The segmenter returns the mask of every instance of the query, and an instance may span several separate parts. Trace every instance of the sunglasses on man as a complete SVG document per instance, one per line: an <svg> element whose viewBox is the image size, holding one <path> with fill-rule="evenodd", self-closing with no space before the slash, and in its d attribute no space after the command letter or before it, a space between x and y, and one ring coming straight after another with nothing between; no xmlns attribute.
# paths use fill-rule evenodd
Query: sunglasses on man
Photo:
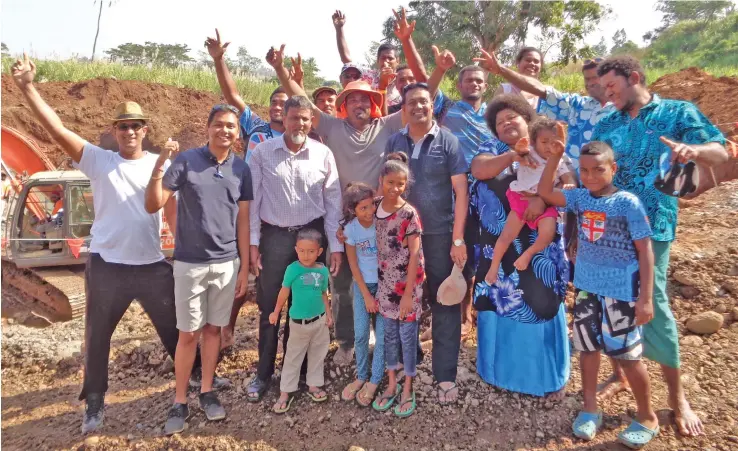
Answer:
<svg viewBox="0 0 738 451"><path fill-rule="evenodd" d="M593 64L598 64L604 61L606 59L601 57L600 57L596 57L592 59L587 59L583 60L583 65L586 66Z"/></svg>
<svg viewBox="0 0 738 451"><path fill-rule="evenodd" d="M139 123L117 123L116 126L117 130L125 132L125 131L132 130L135 132L137 132L143 128L145 124Z"/></svg>

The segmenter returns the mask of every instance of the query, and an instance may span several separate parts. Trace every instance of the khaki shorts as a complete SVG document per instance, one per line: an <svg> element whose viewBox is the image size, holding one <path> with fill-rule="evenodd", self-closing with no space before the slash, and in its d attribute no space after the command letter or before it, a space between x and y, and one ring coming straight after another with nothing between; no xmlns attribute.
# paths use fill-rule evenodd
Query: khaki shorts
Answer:
<svg viewBox="0 0 738 451"><path fill-rule="evenodd" d="M235 295L237 276L240 266L240 262L238 258L231 261L213 264L201 263L188 263L175 260L173 266L177 328L184 332L192 332L200 330L207 324L219 327L223 327L228 325Z"/></svg>

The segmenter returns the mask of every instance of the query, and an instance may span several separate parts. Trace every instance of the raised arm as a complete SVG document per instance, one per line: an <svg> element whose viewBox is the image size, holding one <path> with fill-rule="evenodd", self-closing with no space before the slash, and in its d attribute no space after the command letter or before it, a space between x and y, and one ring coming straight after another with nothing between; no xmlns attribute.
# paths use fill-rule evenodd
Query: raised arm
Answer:
<svg viewBox="0 0 738 451"><path fill-rule="evenodd" d="M60 118L48 104L43 100L33 84L36 72L36 66L24 52L23 60L19 60L12 66L11 71L14 82L25 98L30 108L43 127L47 130L54 140L59 143L64 151L78 164L81 160L84 146L86 141L78 135L67 129L63 124Z"/></svg>
<svg viewBox="0 0 738 451"><path fill-rule="evenodd" d="M224 56L226 49L230 42L222 43L217 28L216 31L216 39L208 37L205 42L208 51L214 62L217 77L221 91L227 102L237 108L242 112L246 109L246 104L239 94L237 87L226 64Z"/></svg>
<svg viewBox="0 0 738 451"><path fill-rule="evenodd" d="M147 212L152 214L157 212L168 203L174 192L164 186L163 180L165 176L165 165L170 155L176 155L179 149L178 142L169 139L160 153L145 191L145 208ZM182 170L179 161L174 169L170 166L171 171L168 176L168 181L176 182Z"/></svg>
<svg viewBox="0 0 738 451"><path fill-rule="evenodd" d="M349 52L346 40L343 31L343 27L345 23L346 17L340 10L336 10L332 17L333 22L336 32L336 38L338 50L340 56L343 64L348 63L352 61Z"/></svg>
<svg viewBox="0 0 738 451"><path fill-rule="evenodd" d="M394 27L394 32L396 36L400 41L402 45L404 55L408 66L415 77L417 82L428 82L428 75L424 66L421 58L412 39L412 34L415 30L416 22L408 23L406 16L406 12L403 6L399 15L393 8L393 13L396 19Z"/></svg>
<svg viewBox="0 0 738 451"><path fill-rule="evenodd" d="M296 96L303 96L309 98L302 87L290 77L289 71L284 67L284 52L285 46L283 43L278 51L273 47L271 47L267 54L266 61L273 67L280 82L289 97ZM313 118L312 123L314 128L318 128L322 112L311 102L313 113Z"/></svg>
<svg viewBox="0 0 738 451"><path fill-rule="evenodd" d="M557 138L551 144L551 154L547 160L538 187L538 196L546 202L549 206L565 207L567 203L566 198L562 191L554 188L554 182L558 168L560 162L565 150L566 135L562 124L558 122L556 126Z"/></svg>
<svg viewBox="0 0 738 451"><path fill-rule="evenodd" d="M456 65L456 57L448 50L439 51L438 47L434 45L432 49L434 56L436 66L428 81L429 91L432 98L434 98L446 72Z"/></svg>
<svg viewBox="0 0 738 451"><path fill-rule="evenodd" d="M487 52L482 49L481 51L482 57L472 59L480 64L480 66L490 72L490 76L495 75L499 75L515 86L522 90L533 94L539 97L546 98L546 86L535 78L523 75L511 69L499 64L494 51ZM500 86L494 95L502 93Z"/></svg>

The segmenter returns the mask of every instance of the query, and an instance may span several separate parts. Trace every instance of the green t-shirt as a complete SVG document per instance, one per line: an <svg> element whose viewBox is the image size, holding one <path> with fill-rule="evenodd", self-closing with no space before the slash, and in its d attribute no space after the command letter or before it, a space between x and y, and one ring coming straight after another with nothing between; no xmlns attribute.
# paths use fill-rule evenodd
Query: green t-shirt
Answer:
<svg viewBox="0 0 738 451"><path fill-rule="evenodd" d="M308 268L302 265L299 261L295 261L287 267L282 286L291 289L292 299L292 305L289 310L289 316L294 319L308 319L313 318L325 312L325 306L323 302L323 293L328 292L329 272L325 266L319 263L313 268Z"/></svg>

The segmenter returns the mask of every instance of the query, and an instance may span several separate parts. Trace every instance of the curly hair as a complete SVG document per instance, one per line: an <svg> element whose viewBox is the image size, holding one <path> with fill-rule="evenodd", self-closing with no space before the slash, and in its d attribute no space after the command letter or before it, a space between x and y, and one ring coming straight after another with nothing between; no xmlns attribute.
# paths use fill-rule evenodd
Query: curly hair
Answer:
<svg viewBox="0 0 738 451"><path fill-rule="evenodd" d="M541 131L548 130L554 133L556 132L556 121L547 117L542 116L538 116L530 123L529 128L529 135L531 144L534 146Z"/></svg>
<svg viewBox="0 0 738 451"><path fill-rule="evenodd" d="M514 111L524 118L528 124L536 117L536 112L530 105L525 98L518 94L503 94L493 98L489 103L486 110L485 120L489 129L495 137L498 137L496 126L497 114L505 109L509 109Z"/></svg>
<svg viewBox="0 0 738 451"><path fill-rule="evenodd" d="M600 78L611 71L615 71L615 75L625 77L627 80L633 72L640 74L640 84L646 86L646 76L643 68L637 59L627 55L621 55L608 58L600 64L597 69L597 73Z"/></svg>

